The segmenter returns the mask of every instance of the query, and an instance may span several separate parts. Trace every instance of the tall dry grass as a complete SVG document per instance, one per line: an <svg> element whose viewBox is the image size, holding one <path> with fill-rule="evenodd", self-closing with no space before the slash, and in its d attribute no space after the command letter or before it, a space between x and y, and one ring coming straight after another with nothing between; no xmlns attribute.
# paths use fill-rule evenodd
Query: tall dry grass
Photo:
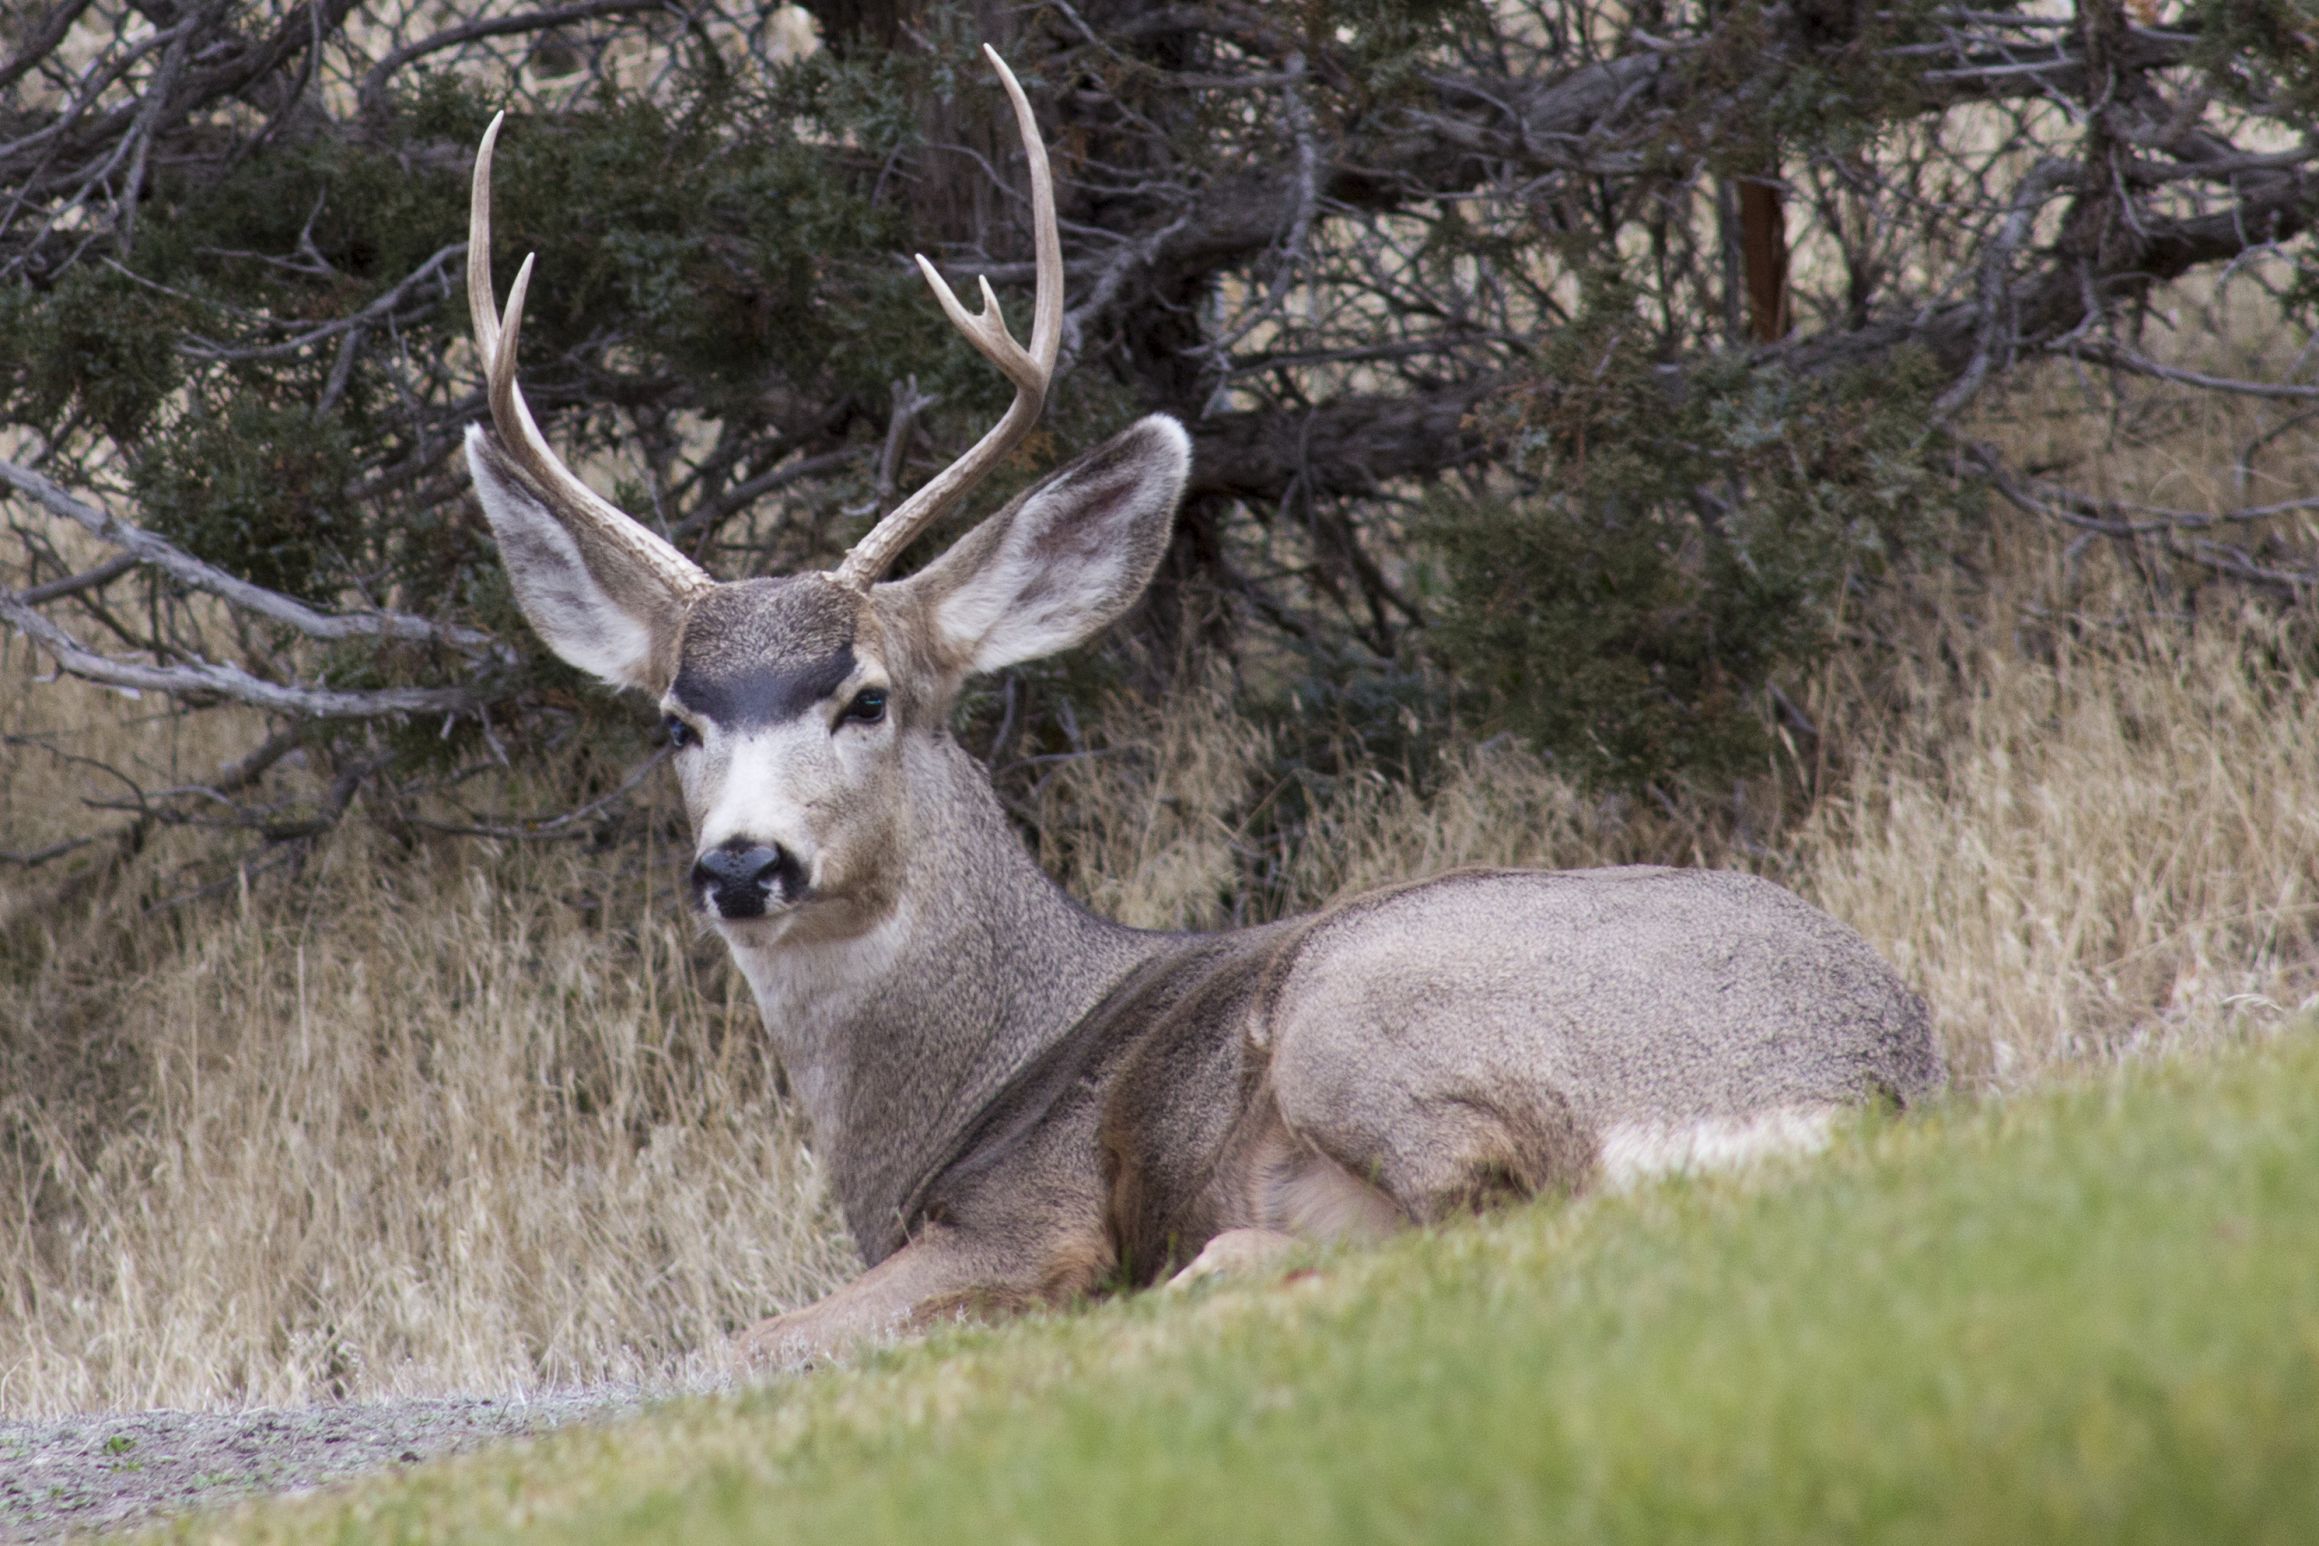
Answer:
<svg viewBox="0 0 2319 1546"><path fill-rule="evenodd" d="M402 850L358 819L318 849L304 870L204 904L146 908L180 881L167 838L54 919L11 917L8 974L0 983L0 1410L12 1415L105 1407L230 1405L672 1376L748 1319L818 1297L850 1270L747 999L669 892L670 855L460 843ZM50 730L83 756L125 756L139 726L95 718ZM33 887L11 876L13 912L34 898Z"/></svg>
<svg viewBox="0 0 2319 1546"><path fill-rule="evenodd" d="M400 848L358 819L319 847L302 872L208 901L148 911L199 839L170 835L55 906L50 872L10 873L0 985L0 1410L270 1402L663 1374L750 1317L810 1298L850 1270L744 994L676 905L670 853L460 842ZM1424 791L1355 776L1321 798L1260 899L1243 886L1251 826L1271 799L1271 730L1198 693L1139 723L1113 716L1110 754L1060 766L1035 794L1043 859L1092 905L1142 926L1207 926L1455 864L1738 863L1774 874L1860 927L1924 991L1966 1086L1995 1090L2146 1046L2221 1035L2312 1002L2319 980L2319 684L2309 648L2274 611L2156 592L2109 556L2002 515L1971 564L1924 583L1914 612L1830 662L1806 704L1847 751L1829 792L1795 824L1587 795L1511 743L1469 748ZM235 735L162 726L145 706L30 683L11 656L0 718L94 759L203 770L230 756ZM2115 492L2228 501L2236 409L2170 419L2142 444L2066 405L1998 428L2025 440L2099 432ZM88 770L20 742L0 751L0 847L29 847L78 819Z"/></svg>
<svg viewBox="0 0 2319 1546"><path fill-rule="evenodd" d="M587 927L562 899L587 885L575 854L477 866L446 856L381 863L360 834L332 845L294 895L213 914L172 942L110 998L139 1066L118 1126L90 1150L85 1112L11 1111L43 1173L10 1175L0 1214L0 1410L297 1401L336 1394L501 1389L608 1377L654 1378L751 1317L817 1297L845 1273L795 1121L777 1095L747 1007L693 965L690 930L671 910Z"/></svg>
<svg viewBox="0 0 2319 1546"><path fill-rule="evenodd" d="M2083 636L2058 631L2033 649L1950 610L1938 628L1955 668L1912 662L1909 702L1843 795L1822 807L1795 838L1795 877L1805 891L1867 932L1930 997L1953 1060L1965 1077L2002 1088L2077 1062L2208 1035L2312 1005L2319 990L2319 695L2305 643L2292 666L2276 620L2253 612Z"/></svg>

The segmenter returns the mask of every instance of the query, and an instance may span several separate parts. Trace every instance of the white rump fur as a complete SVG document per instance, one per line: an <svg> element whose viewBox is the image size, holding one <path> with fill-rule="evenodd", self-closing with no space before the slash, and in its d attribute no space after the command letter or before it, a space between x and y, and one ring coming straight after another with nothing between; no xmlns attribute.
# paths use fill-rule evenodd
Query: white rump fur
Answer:
<svg viewBox="0 0 2319 1546"><path fill-rule="evenodd" d="M1190 438L1175 419L1153 414L1080 460L964 537L920 574L900 583L932 597L931 619L947 653L971 672L987 672L1069 648L1106 627L1129 608L1144 589L1164 552L1175 508L1190 470Z"/></svg>
<svg viewBox="0 0 2319 1546"><path fill-rule="evenodd" d="M517 479L505 475L488 446L488 432L479 424L467 428L468 460L476 491L493 532L519 606L531 627L562 660L612 685L657 690L659 684L648 679L655 643L654 620L621 605L588 568L578 544L553 511Z"/></svg>
<svg viewBox="0 0 2319 1546"><path fill-rule="evenodd" d="M1661 1176L1702 1171L1736 1169L1769 1157L1815 1153L1828 1145L1835 1108L1814 1106L1780 1109L1745 1118L1710 1118L1682 1124L1621 1123L1608 1128L1603 1137L1600 1160L1603 1183L1614 1188Z"/></svg>

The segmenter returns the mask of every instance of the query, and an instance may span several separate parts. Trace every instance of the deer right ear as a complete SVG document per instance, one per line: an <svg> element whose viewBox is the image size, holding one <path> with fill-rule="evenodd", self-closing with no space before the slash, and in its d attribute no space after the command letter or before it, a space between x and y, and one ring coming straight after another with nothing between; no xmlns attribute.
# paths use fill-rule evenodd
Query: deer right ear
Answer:
<svg viewBox="0 0 2319 1546"><path fill-rule="evenodd" d="M668 564L676 555L650 533L619 516L625 532L599 516L576 518L551 494L540 489L492 431L476 424L467 431L467 454L475 488L494 535L518 605L532 628L559 658L613 686L660 692L672 671L676 637L690 592L710 584L705 573L692 583Z"/></svg>

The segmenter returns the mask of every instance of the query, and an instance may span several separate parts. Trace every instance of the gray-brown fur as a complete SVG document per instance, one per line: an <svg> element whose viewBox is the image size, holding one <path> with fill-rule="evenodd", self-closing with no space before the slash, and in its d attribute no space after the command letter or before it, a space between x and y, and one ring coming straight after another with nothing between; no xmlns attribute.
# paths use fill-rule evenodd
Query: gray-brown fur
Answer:
<svg viewBox="0 0 2319 1546"><path fill-rule="evenodd" d="M1001 65L1033 167L1040 301L1030 350L938 289L953 320L1018 386L1014 407L981 444L882 520L832 574L717 585L668 544L604 504L545 446L514 382L523 277L500 318L480 255L468 283L494 424L469 431L470 466L522 609L553 650L610 683L654 693L676 727L675 767L696 835L695 896L749 983L813 1129L818 1157L869 1270L827 1301L753 1327L741 1345L765 1361L801 1362L947 1314L990 1313L1249 1258L1286 1240L1360 1234L1492 1201L1582 1187L1599 1172L1726 1156L1853 1101L1920 1099L1943 1082L1925 1008L1856 934L1778 887L1742 875L1674 870L1455 873L1357 898L1305 919L1210 937L1140 932L1091 916L1038 870L947 723L965 678L1080 644L1132 606L1159 564L1189 467L1189 440L1172 420L1150 417L1019 497L909 579L877 582L902 546L1027 433L1045 396L1062 320L1060 252L1028 102ZM486 255L493 126L478 157L471 249Z"/></svg>
<svg viewBox="0 0 2319 1546"><path fill-rule="evenodd" d="M1566 873L1459 872L1352 899L1316 916L1218 936L1141 933L1089 915L1038 870L946 722L964 676L1090 634L1126 607L1156 566L1184 466L1181 431L1149 420L1012 504L915 577L859 591L820 576L722 585L688 598L650 643L667 706L701 738L678 762L701 840L779 845L812 884L753 917L712 917L749 981L812 1123L824 1168L870 1272L827 1302L759 1326L745 1342L760 1357L793 1362L949 1313L1000 1311L1166 1274L1210 1244L1348 1232L1586 1184L1618 1135L1929 1094L1943 1079L1924 1008L1855 933L1771 883L1736 874L1649 868ZM884 687L892 707L877 724L849 724L845 701L866 682ZM503 532L558 511L497 510ZM572 592L534 577L525 606ZM552 640L585 626L567 616L542 629Z"/></svg>
<svg viewBox="0 0 2319 1546"><path fill-rule="evenodd" d="M678 663L669 694L697 715L736 727L791 718L831 695L852 673L856 663L853 646L860 597L817 576L737 582L706 593L688 610L679 640Z"/></svg>
<svg viewBox="0 0 2319 1546"><path fill-rule="evenodd" d="M691 597L651 566L634 563L629 549L543 488L497 436L476 427L468 435L468 463L519 604L548 644L574 663L619 686L642 687L664 679L673 665L677 631Z"/></svg>
<svg viewBox="0 0 2319 1546"><path fill-rule="evenodd" d="M945 1204L930 1186L937 1168L963 1156L963 1138L1022 1071L1089 1015L1111 987L1161 946L1161 940L1107 924L1079 907L1042 875L1008 825L981 769L945 732L913 750L911 787L924 801L908 813L912 839L897 888L933 901L854 1012L819 1026L786 1011L778 986L751 977L793 1080L813 1118L818 1153L864 1259L874 1264L904 1245L930 1209Z"/></svg>
<svg viewBox="0 0 2319 1546"><path fill-rule="evenodd" d="M1320 919L1278 966L1249 1033L1266 1051L1274 1101L1292 1131L1344 1167L1373 1178L1417 1218L1434 1218L1492 1190L1565 1189L1582 1183L1606 1132L1621 1124L1677 1124L1886 1098L1914 1102L1938 1087L1943 1077L1924 1008L1856 934L1773 883L1731 872L1626 867L1575 873L1463 871L1351 902Z"/></svg>

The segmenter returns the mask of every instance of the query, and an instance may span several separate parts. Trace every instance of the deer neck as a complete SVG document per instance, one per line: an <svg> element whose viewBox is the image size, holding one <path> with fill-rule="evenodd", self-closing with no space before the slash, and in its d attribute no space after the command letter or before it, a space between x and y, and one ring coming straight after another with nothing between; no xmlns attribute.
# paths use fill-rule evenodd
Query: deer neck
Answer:
<svg viewBox="0 0 2319 1546"><path fill-rule="evenodd" d="M1012 1075L1068 1034L1128 972L1165 946L1170 936L1131 929L1088 913L1041 870L1008 823L982 768L946 736L917 749L925 765L912 770L913 805L903 841L905 873L889 908L864 931L840 940L729 941L814 1131L814 1146L864 1258L874 1263L902 1243L906 1201Z"/></svg>

